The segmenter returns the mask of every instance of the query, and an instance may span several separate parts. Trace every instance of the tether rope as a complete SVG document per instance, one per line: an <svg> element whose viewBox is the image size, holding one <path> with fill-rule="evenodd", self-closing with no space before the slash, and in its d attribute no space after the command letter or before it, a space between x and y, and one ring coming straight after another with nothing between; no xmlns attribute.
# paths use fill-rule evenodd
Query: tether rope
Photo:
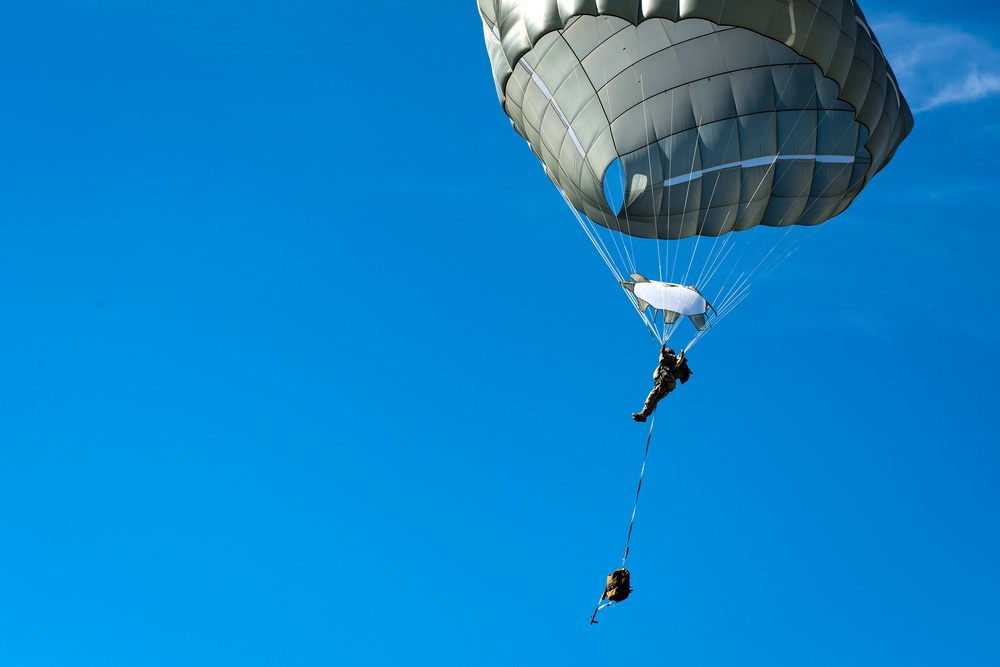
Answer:
<svg viewBox="0 0 1000 667"><path fill-rule="evenodd" d="M625 567L630 547L630 541L633 530L639 497L650 446L653 429L655 422L655 408L653 414L650 418L650 425L648 434L634 502L625 545L625 551L623 556L621 568ZM591 624L597 624L596 616L599 611L604 608L611 605L612 601L604 602L606 594L602 593L601 597L590 619Z"/></svg>
<svg viewBox="0 0 1000 667"><path fill-rule="evenodd" d="M650 426L647 438L644 455L640 472L634 504L628 530L624 555L622 561L622 566L624 569L629 551L630 540L633 529L637 506L647 460L655 418L655 409L653 414L650 419Z"/></svg>

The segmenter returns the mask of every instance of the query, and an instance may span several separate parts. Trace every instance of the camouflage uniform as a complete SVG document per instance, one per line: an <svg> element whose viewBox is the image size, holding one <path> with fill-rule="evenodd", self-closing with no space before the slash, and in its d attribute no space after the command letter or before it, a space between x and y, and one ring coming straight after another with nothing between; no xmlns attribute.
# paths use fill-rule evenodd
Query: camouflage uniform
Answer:
<svg viewBox="0 0 1000 667"><path fill-rule="evenodd" d="M633 413L633 419L642 422L654 411L658 402L675 389L677 380L683 384L689 379L691 372L683 355L675 355L672 349L665 346L660 351L660 362L653 375L654 385L646 400L642 411L638 413Z"/></svg>

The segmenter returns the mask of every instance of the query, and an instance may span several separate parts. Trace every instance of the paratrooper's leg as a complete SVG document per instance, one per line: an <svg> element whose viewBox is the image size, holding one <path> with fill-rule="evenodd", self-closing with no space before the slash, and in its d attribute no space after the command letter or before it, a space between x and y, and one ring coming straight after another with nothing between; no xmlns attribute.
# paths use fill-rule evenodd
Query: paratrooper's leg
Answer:
<svg viewBox="0 0 1000 667"><path fill-rule="evenodd" d="M661 383L658 379L654 385L646 400L642 411L638 413L633 413L633 418L635 421L644 422L647 418L656 408L657 403L670 392L673 387L673 383Z"/></svg>

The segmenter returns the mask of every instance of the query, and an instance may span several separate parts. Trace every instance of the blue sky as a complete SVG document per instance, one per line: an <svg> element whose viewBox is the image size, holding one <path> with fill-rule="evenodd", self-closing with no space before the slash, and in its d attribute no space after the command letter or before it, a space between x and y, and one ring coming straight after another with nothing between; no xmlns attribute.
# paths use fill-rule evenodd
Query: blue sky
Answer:
<svg viewBox="0 0 1000 667"><path fill-rule="evenodd" d="M657 347L497 103L474 2L425 7L391 0L375 5L290 2L8 0L0 12L0 60L6 63L0 137L0 375L0 664L22 667L66 665L600 664L623 657L643 665L994 665L1000 663L1000 506L995 412L1000 368L996 182L1000 166L1000 12L988 2L862 2L916 114L914 134L848 211L822 228L691 352L693 380L670 396L656 427L628 560L635 593L587 625L607 573L619 564L646 432L629 418L648 390Z"/></svg>

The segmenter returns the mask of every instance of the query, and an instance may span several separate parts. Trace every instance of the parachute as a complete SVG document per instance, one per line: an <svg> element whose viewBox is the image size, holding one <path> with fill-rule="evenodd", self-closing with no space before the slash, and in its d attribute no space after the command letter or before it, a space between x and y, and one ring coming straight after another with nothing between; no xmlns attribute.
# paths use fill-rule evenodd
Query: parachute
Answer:
<svg viewBox="0 0 1000 667"><path fill-rule="evenodd" d="M843 212L890 158L913 127L913 117L876 39L855 0L477 0L499 100L512 125L530 147L655 338L664 344L680 321L696 324L691 345L745 297L747 290L798 246L792 231L816 226Z"/></svg>
<svg viewBox="0 0 1000 667"><path fill-rule="evenodd" d="M892 157L913 126L913 117L876 39L855 0L477 0L498 97L515 130L524 138L653 336L664 346L679 324L690 321L695 330L686 351L744 299L750 288L797 248L801 234L842 213ZM634 505L621 568L611 573L590 623L602 608L627 598L632 589L626 563L635 515ZM646 463L645 455L636 492L636 504Z"/></svg>

